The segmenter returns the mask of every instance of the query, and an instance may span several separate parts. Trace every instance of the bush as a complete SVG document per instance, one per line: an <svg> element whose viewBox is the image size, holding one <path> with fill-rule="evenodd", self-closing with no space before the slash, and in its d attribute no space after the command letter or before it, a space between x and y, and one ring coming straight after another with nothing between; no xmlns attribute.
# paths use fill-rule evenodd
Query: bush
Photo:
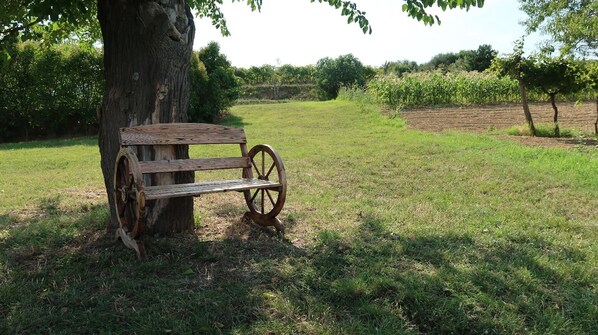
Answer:
<svg viewBox="0 0 598 335"><path fill-rule="evenodd" d="M0 142L9 141L27 140L35 138L55 137L92 134L97 131L96 109L101 103L103 89L102 54L97 50L90 48L82 48L77 45L61 45L48 48L43 48L33 42L12 47L9 51L10 58L2 58L0 65Z"/></svg>
<svg viewBox="0 0 598 335"><path fill-rule="evenodd" d="M316 78L319 91L320 100L326 100L335 99L338 95L340 88L344 86L349 87L357 86L361 87L365 86L366 78L369 73L360 61L352 55L348 54L335 59L331 59L327 57L319 60L316 66Z"/></svg>
<svg viewBox="0 0 598 335"><path fill-rule="evenodd" d="M240 87L238 78L234 75L234 70L225 55L221 54L218 43L213 42L193 55L190 71L190 104L188 112L188 118L189 122L205 122L212 123L216 121L221 113L225 111L232 106L239 97Z"/></svg>

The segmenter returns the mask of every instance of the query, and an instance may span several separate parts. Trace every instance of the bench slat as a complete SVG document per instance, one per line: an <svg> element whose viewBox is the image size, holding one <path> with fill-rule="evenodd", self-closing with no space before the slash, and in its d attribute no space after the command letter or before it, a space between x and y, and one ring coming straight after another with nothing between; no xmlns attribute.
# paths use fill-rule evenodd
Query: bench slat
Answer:
<svg viewBox="0 0 598 335"><path fill-rule="evenodd" d="M120 128L120 135L121 145L125 146L138 145L170 145L193 144L237 144L246 143L246 137L243 129L203 123L165 123L161 124L156 124L139 126L124 128Z"/></svg>
<svg viewBox="0 0 598 335"><path fill-rule="evenodd" d="M143 161L139 162L141 173L163 173L187 171L198 171L224 169L245 168L252 167L248 157L229 157L227 158L193 159L150 161Z"/></svg>
<svg viewBox="0 0 598 335"><path fill-rule="evenodd" d="M233 191L243 191L251 189L272 188L283 186L279 183L265 180L253 179L240 179L238 180L232 180L216 181L201 183L179 184L155 186L149 186L145 188L145 195L147 200L152 200L165 198L191 196L195 196L203 194Z"/></svg>

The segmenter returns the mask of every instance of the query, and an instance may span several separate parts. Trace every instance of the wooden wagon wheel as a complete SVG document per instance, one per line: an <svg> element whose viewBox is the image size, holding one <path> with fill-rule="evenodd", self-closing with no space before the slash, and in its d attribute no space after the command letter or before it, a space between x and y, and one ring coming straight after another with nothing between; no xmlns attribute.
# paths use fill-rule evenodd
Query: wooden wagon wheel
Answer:
<svg viewBox="0 0 598 335"><path fill-rule="evenodd" d="M118 154L116 160L114 180L114 196L120 229L131 238L138 239L142 231L142 221L145 209L145 197L143 193L143 182L136 157L129 148L122 148Z"/></svg>
<svg viewBox="0 0 598 335"><path fill-rule="evenodd" d="M268 145L256 145L248 153L251 163L251 173L248 177L252 177L262 180L266 180L280 184L280 186L244 191L245 200L249 208L248 216L256 223L267 226L272 225L280 232L284 231L282 224L276 217L282 209L286 198L286 173L281 158L273 148Z"/></svg>

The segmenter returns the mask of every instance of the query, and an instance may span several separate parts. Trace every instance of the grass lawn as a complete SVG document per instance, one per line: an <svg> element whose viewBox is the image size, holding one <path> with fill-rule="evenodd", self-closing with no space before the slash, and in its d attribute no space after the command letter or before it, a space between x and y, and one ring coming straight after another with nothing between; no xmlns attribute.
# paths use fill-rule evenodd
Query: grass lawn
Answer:
<svg viewBox="0 0 598 335"><path fill-rule="evenodd" d="M0 145L0 334L169 333L290 334L597 334L598 326L598 150L526 147L482 134L420 132L407 129L402 120L380 115L373 106L354 102L338 101L236 106L227 122L245 127L250 145L267 142L277 148L286 166L289 188L281 218L287 228L286 241L279 240L270 231L240 222L246 207L239 193L204 196L196 200L196 233L170 237L145 237L148 260L139 264L131 251L103 231L108 218L95 138ZM191 155L214 149L195 147Z"/></svg>

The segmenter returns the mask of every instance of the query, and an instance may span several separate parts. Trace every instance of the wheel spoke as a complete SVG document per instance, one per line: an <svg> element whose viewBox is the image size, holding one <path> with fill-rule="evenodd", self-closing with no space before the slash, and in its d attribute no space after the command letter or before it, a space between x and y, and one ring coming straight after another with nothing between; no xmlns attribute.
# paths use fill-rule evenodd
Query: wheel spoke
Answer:
<svg viewBox="0 0 598 335"><path fill-rule="evenodd" d="M256 191L252 197L250 201L252 203L253 203L256 197L259 192L259 190L256 190Z"/></svg>
<svg viewBox="0 0 598 335"><path fill-rule="evenodd" d="M121 183L117 186L124 186L126 183L126 176L127 174L125 170L124 163L123 164L119 164L118 170L119 174L118 182Z"/></svg>
<svg viewBox="0 0 598 335"><path fill-rule="evenodd" d="M254 158L251 158L251 162L255 170L258 174L258 177L261 176L259 169L257 166L257 165L253 159Z"/></svg>
<svg viewBox="0 0 598 335"><path fill-rule="evenodd" d="M268 190L269 189L265 189L266 194L267 194L270 201L273 207L275 206L275 203L273 199Z"/></svg>
<svg viewBox="0 0 598 335"><path fill-rule="evenodd" d="M261 207L262 208L261 213L264 214L265 212L265 199L264 195L265 191L264 189L261 189L262 193L261 191Z"/></svg>
<svg viewBox="0 0 598 335"><path fill-rule="evenodd" d="M134 201L129 204L129 205L131 216L131 220L129 223L129 229L132 231L135 225L138 218L137 215L136 211L137 207L137 201Z"/></svg>
<svg viewBox="0 0 598 335"><path fill-rule="evenodd" d="M275 162L273 162L270 168L266 174L265 177L268 178L270 174L273 170L275 166Z"/></svg>
<svg viewBox="0 0 598 335"><path fill-rule="evenodd" d="M123 162L123 173L124 171L123 175L125 175L125 176L130 174L129 161L128 159L124 159Z"/></svg>
<svg viewBox="0 0 598 335"><path fill-rule="evenodd" d="M262 150L262 175L263 177L263 173L265 172L265 151Z"/></svg>

